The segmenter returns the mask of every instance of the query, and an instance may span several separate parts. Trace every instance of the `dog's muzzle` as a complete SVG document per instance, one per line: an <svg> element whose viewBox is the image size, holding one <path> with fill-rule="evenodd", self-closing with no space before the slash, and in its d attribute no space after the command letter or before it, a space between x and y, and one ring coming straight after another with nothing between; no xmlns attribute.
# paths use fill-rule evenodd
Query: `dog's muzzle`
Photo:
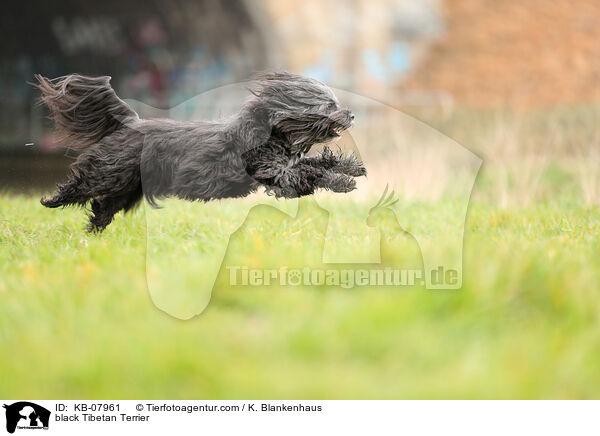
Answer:
<svg viewBox="0 0 600 436"><path fill-rule="evenodd" d="M334 136L340 136L342 132L352 127L354 123L355 116L350 110L345 109L334 112L330 116L330 134Z"/></svg>

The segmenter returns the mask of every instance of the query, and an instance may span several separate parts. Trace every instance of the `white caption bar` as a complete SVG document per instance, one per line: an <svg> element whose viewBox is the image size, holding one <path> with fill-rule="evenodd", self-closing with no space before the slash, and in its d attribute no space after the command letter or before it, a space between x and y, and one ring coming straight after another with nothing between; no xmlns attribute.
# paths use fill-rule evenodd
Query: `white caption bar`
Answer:
<svg viewBox="0 0 600 436"><path fill-rule="evenodd" d="M462 435L529 435L600 434L600 423L597 418L600 405L597 401L300 401L293 400L277 401L252 400L236 401L157 401L153 400L105 401L0 400L4 406L0 434L13 433L20 436L41 435L34 430L43 430L43 435L94 435L167 434L188 433L218 435L242 434L247 435L262 435L353 434Z"/></svg>

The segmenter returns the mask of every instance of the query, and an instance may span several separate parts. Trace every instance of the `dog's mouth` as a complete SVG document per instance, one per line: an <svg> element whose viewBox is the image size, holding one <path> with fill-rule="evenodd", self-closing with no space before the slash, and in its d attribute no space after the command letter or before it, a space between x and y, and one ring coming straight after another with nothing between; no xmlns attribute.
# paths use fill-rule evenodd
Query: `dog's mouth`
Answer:
<svg viewBox="0 0 600 436"><path fill-rule="evenodd" d="M332 116L332 120L329 129L328 134L333 137L338 138L340 137L342 133L352 127L354 123L354 115L348 112L344 111L336 114Z"/></svg>
<svg viewBox="0 0 600 436"><path fill-rule="evenodd" d="M345 129L340 126L331 126L329 130L329 135L333 137L339 138L341 135L341 134Z"/></svg>
<svg viewBox="0 0 600 436"><path fill-rule="evenodd" d="M343 132L347 130L351 127L353 123L351 122L346 125L342 125L335 123L332 124L329 129L329 135L336 138L339 138Z"/></svg>

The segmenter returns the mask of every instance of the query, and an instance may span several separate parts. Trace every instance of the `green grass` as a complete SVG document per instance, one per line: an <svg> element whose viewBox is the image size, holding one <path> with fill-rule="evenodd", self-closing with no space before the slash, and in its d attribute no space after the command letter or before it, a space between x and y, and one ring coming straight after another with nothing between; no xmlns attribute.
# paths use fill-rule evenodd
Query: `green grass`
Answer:
<svg viewBox="0 0 600 436"><path fill-rule="evenodd" d="M506 210L479 203L471 204L465 231L463 287L460 291L436 291L414 288L357 287L349 290L329 287L228 287L220 275L207 310L187 322L171 317L152 304L146 281L146 222L143 208L128 216L119 216L101 237L83 232L84 214L78 210L48 210L41 207L36 197L1 195L0 204L0 397L7 398L468 398L598 398L600 390L600 270L598 263L600 216L597 209L559 200ZM194 295L194 277L179 278L178 272L199 266L197 277L202 278L202 261L227 235L227 220L215 225L212 214L236 212L213 203L200 206L200 218L176 202L163 211L169 224L160 228L159 240L148 247L154 258L174 244L182 256L162 278L177 295ZM256 220L231 240L237 252L228 254L227 262L277 266L284 258L296 263L311 262L310 252L324 242L317 214L295 220L258 214ZM453 204L447 201L430 210L420 205L413 211L416 223L438 235L445 233L438 213L452 211ZM386 262L396 264L410 261L412 240L383 240L383 247L406 247L406 251L389 249ZM351 246L352 234L335 236Z"/></svg>

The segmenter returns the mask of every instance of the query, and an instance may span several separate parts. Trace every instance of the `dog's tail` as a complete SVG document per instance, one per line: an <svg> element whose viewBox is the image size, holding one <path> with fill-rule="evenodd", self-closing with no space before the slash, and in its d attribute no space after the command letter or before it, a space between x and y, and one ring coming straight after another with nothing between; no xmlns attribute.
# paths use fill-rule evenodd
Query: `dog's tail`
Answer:
<svg viewBox="0 0 600 436"><path fill-rule="evenodd" d="M51 117L54 121L59 138L67 147L77 150L82 150L97 142L102 138L118 130L128 118L137 118L137 114L123 101L116 94L109 82L111 78L107 76L99 77L88 77L76 74L72 74L54 79L48 79L40 75L35 76L38 83L32 84L42 91L41 101L47 105L51 112Z"/></svg>

